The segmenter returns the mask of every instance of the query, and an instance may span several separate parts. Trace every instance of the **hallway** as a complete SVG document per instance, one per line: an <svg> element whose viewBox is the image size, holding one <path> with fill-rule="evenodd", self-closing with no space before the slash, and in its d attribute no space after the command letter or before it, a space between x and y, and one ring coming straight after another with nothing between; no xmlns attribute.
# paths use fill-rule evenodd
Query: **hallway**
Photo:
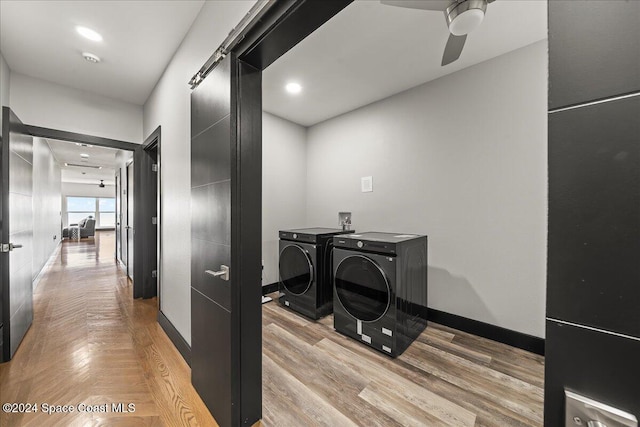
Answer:
<svg viewBox="0 0 640 427"><path fill-rule="evenodd" d="M13 360L0 366L0 378L2 402L38 404L38 413L0 413L0 426L31 426L54 425L68 426L135 425L191 425L210 426L216 424L190 383L190 369L156 321L157 299L132 300L132 285L114 259L115 236L113 231L97 232L95 239L84 239L80 242L66 241L60 246L54 261L47 264L34 293L34 321ZM74 405L74 413L50 415L43 413L41 404ZM78 412L78 404L107 405L107 412ZM112 410L112 404L124 403L124 411L119 413ZM125 413L128 403L135 404L135 412Z"/></svg>

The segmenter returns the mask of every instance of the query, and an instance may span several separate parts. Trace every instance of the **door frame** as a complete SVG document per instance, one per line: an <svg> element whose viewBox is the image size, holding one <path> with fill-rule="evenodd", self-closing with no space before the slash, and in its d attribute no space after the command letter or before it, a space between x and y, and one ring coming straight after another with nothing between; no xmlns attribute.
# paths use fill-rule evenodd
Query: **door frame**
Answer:
<svg viewBox="0 0 640 427"><path fill-rule="evenodd" d="M136 167L133 158L125 162L125 174L127 186L124 190L126 195L126 209L125 213L126 217L126 242L120 242L125 244L127 256L125 262L126 274L128 278L132 280L135 285L136 281L134 277L136 269L134 264L136 259L135 252L132 252L129 246L130 238L130 233L132 233L131 240L133 240L134 250L137 245L135 241L135 207L136 203L135 198L136 193L135 184L136 181L135 176ZM134 183L133 188L134 195L131 198L130 194L130 182L133 178ZM133 219L129 217L130 205L134 205ZM129 169L133 168L133 176ZM136 293L134 287L134 298L136 298ZM133 223L133 228L129 225ZM129 262L132 258L134 262ZM131 273L129 269L133 270Z"/></svg>
<svg viewBox="0 0 640 427"><path fill-rule="evenodd" d="M160 186L161 182L160 169L161 128L159 125L145 140L137 151L138 155L134 159L134 263L142 263L142 269L134 268L134 298L150 298L159 295L160 273L161 236L160 211ZM152 241L156 249L155 253L144 249L146 246L139 241L147 242ZM135 237L139 232L144 238L136 241ZM157 225L152 224L152 216L156 216ZM152 277L155 270L156 278ZM154 172L154 163L157 168ZM135 287L136 282L140 285Z"/></svg>
<svg viewBox="0 0 640 427"><path fill-rule="evenodd" d="M32 136L73 142L84 143L101 147L119 149L132 152L135 165L134 170L134 198L147 192L144 183L149 181L148 175L155 174L150 167L144 170L137 165L148 164L148 152L144 151L152 141L157 145L159 154L161 135L160 125L153 132L142 145L126 141L67 131L25 124L25 131ZM134 263L139 263L134 267L133 298L150 298L156 295L157 290L161 286L160 275L158 275L157 286L152 289L145 289L146 276L151 279L152 270L149 265L140 264L144 257L136 261L136 253L134 253ZM134 252L137 247L142 251L144 247L144 242L149 240L148 233L153 231L149 227L145 227L142 223L144 216L135 214L138 210L134 210L134 230L140 228L141 232L134 234ZM158 245L161 241L161 227L157 226L156 232ZM157 193L158 202L161 196L160 187L158 184ZM160 265L159 260L154 257L155 262ZM157 179L159 184L160 178L159 173ZM134 199L134 209L136 204L136 199Z"/></svg>
<svg viewBox="0 0 640 427"><path fill-rule="evenodd" d="M233 399L237 404L233 407L232 420L239 425L252 425L262 417L262 336L261 280L262 178L262 71L281 56L350 4L354 0L328 0L322 1L284 0L272 3L242 30L242 40L231 48L226 54L231 56L231 135L235 145L231 153L231 261L233 280L231 299L231 363L234 380L232 389ZM209 59L190 83L202 81L217 64L217 60ZM181 342L172 339L177 348Z"/></svg>
<svg viewBox="0 0 640 427"><path fill-rule="evenodd" d="M30 135L25 125L8 106L1 106L0 111L2 118L2 127L0 131L0 177L2 186L7 186L0 191L0 243L10 245L10 211L9 200L11 189L9 185L10 175L11 133ZM11 248L7 248L8 252L0 253L0 326L0 362L7 362L12 359L11 314L11 299L10 254ZM20 338L17 349L33 323L33 308L31 306L29 316L29 325ZM29 287L29 297L32 298L32 277L29 273L30 282ZM23 248L28 251L32 248ZM31 163L31 170L34 164Z"/></svg>
<svg viewBox="0 0 640 427"><path fill-rule="evenodd" d="M121 252L121 244L120 231L121 223L119 222L120 218L120 211L121 197L119 192L121 184L121 172L119 168L115 174L115 191L116 195L115 204L115 222L114 220L115 228L115 234L116 238L114 258L117 264L121 258L120 254Z"/></svg>

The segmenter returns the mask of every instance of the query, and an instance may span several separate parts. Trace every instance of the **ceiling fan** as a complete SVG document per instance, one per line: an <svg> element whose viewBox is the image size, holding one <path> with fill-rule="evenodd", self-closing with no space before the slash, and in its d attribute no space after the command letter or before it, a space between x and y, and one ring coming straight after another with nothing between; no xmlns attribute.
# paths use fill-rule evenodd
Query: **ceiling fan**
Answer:
<svg viewBox="0 0 640 427"><path fill-rule="evenodd" d="M467 34L479 27L483 20L488 3L491 3L496 0L381 0L382 4L400 7L444 12L445 17L450 33L444 52L441 65L444 66L456 61L460 56L466 40Z"/></svg>

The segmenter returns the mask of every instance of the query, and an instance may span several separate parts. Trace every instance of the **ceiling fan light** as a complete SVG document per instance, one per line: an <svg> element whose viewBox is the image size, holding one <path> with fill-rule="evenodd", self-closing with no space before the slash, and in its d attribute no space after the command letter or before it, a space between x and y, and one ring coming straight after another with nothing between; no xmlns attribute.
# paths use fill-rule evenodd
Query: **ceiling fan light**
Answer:
<svg viewBox="0 0 640 427"><path fill-rule="evenodd" d="M479 27L484 18L487 4L487 0L467 0L451 5L445 12L446 17L449 30L453 35L458 36L466 35Z"/></svg>
<svg viewBox="0 0 640 427"><path fill-rule="evenodd" d="M484 11L477 9L471 9L473 10L468 10L459 15L453 20L449 26L449 29L452 34L459 36L467 34L473 31L480 26L483 20L484 16Z"/></svg>

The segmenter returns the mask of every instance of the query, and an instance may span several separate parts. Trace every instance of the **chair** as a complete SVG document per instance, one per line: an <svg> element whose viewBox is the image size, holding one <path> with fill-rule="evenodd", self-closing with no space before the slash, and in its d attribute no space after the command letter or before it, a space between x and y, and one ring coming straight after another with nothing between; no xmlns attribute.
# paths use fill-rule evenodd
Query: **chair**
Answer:
<svg viewBox="0 0 640 427"><path fill-rule="evenodd" d="M62 238L70 238L70 227L78 227L79 225L80 231L80 238L91 237L95 237L95 219L91 216L83 219L77 224L70 224L68 228L64 228L62 232Z"/></svg>
<svg viewBox="0 0 640 427"><path fill-rule="evenodd" d="M82 238L93 237L95 236L95 219L89 217L86 221L84 225L84 227L80 227L80 237Z"/></svg>

